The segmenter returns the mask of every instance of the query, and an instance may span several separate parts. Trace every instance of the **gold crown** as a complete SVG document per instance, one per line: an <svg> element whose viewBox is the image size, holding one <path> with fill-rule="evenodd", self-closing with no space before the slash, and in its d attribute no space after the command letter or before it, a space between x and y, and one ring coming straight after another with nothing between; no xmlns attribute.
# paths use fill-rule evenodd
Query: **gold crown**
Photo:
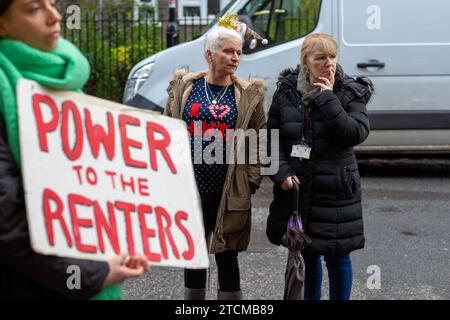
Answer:
<svg viewBox="0 0 450 320"><path fill-rule="evenodd" d="M234 29L232 30L238 31L241 22L238 15L236 14L228 14L224 16L219 18L218 19L218 25L229 29Z"/></svg>

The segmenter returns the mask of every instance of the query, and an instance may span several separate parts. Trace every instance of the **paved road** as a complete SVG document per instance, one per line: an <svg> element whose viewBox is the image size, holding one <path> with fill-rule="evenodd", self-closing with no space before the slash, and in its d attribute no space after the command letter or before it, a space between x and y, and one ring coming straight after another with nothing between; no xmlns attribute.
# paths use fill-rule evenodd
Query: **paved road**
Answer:
<svg viewBox="0 0 450 320"><path fill-rule="evenodd" d="M439 176L422 174L418 177L411 174L383 176L379 173L375 176L365 175L362 180L366 248L352 253L354 277L352 299L376 300L381 299L450 299L450 175ZM267 240L265 234L265 223L272 195L271 190L273 184L266 178L253 200L253 226L251 242L247 252L240 254L241 278L244 299L282 299L283 291L283 276L287 254L286 249L271 245ZM158 300L183 298L183 273L180 268L154 268L141 279L127 281L124 287L125 297L129 299L154 299ZM214 260L211 255L211 289L208 295L208 299L215 299L217 287L217 271ZM367 285L368 279L373 274L374 270L380 270L380 289L369 289ZM328 297L326 272L324 278L324 300Z"/></svg>

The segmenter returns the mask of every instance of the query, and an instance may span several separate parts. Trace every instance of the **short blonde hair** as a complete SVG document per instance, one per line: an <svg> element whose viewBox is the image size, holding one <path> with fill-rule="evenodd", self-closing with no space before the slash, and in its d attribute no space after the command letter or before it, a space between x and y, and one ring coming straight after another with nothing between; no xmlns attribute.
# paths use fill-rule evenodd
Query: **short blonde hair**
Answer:
<svg viewBox="0 0 450 320"><path fill-rule="evenodd" d="M312 33L306 37L302 45L301 50L301 65L303 66L305 65L305 61L308 55L312 53L316 50L317 46L321 46L325 51L327 53L331 55L337 56L338 50L338 45L335 39L328 34L322 33Z"/></svg>

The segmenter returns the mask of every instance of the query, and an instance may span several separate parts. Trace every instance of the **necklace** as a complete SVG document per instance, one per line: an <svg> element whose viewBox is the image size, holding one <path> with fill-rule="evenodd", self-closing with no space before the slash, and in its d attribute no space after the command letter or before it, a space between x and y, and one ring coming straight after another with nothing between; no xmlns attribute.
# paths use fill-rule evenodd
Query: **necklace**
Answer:
<svg viewBox="0 0 450 320"><path fill-rule="evenodd" d="M217 105L224 96L228 90L229 84L222 89L215 98L209 86L209 84L207 84L207 79L205 76L204 81L204 87L207 99L208 99L209 103L215 106L216 105ZM212 101L209 95L210 94L212 98Z"/></svg>

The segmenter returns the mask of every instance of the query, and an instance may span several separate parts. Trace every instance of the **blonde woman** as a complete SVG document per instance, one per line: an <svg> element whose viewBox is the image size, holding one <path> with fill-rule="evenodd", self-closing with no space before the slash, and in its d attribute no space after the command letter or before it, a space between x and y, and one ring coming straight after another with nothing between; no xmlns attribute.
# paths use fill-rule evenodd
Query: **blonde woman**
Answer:
<svg viewBox="0 0 450 320"><path fill-rule="evenodd" d="M321 256L324 256L328 270L330 289L330 299L349 299L352 285L352 269L350 252L364 247L360 177L353 147L363 142L369 136L369 121L366 105L372 94L373 89L370 80L361 78L355 79L346 75L338 63L338 49L336 41L329 34L310 34L304 41L301 50L300 66L295 70L290 69L281 73L269 112L268 129L280 129L279 170L272 178L274 182L274 199L270 207L267 229L268 238L273 243L279 245L286 230L287 222L292 212L293 179L300 183L300 210L306 234L312 239L312 244L302 252L306 265L305 292L305 299L317 300L321 299L322 273Z"/></svg>

